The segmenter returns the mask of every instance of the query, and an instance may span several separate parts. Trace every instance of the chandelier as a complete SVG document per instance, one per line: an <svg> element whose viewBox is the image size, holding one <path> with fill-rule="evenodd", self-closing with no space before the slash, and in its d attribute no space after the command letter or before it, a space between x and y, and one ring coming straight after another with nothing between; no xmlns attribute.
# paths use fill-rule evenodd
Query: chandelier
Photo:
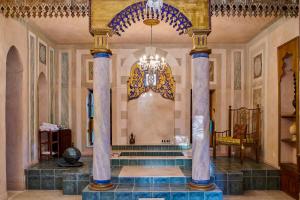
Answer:
<svg viewBox="0 0 300 200"><path fill-rule="evenodd" d="M161 12L163 5L163 0L148 0L146 4L146 12L147 14L147 10L150 9L150 10L153 9L155 13L156 11Z"/></svg>
<svg viewBox="0 0 300 200"><path fill-rule="evenodd" d="M138 64L140 65L142 70L152 74L156 73L158 71L162 71L166 65L166 61L164 57L160 57L157 53L155 56L152 52L153 52L152 42L153 44L153 32L152 28L154 24L155 25L159 24L159 20L155 19L148 19L144 21L144 25L145 24L151 27L151 41L150 43L151 51L150 55L144 55L139 59L139 63Z"/></svg>

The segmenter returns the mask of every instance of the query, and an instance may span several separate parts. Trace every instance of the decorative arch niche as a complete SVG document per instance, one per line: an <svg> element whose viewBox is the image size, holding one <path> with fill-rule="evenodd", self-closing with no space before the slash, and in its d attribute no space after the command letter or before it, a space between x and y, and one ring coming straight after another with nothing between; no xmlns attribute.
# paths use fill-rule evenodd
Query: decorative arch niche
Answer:
<svg viewBox="0 0 300 200"><path fill-rule="evenodd" d="M141 145L149 145L160 144L164 141L170 141L170 143L175 143L175 93L176 87L174 78L170 66L166 66L162 72L157 73L157 82L155 86L149 87L145 86L145 73L138 64L134 64L131 69L130 76L128 80L128 102L127 106L128 114L128 126L127 139L131 134L135 135L136 144Z"/></svg>
<svg viewBox="0 0 300 200"><path fill-rule="evenodd" d="M25 185L23 178L24 174L24 170L23 155L24 157L23 147L22 143L25 138L23 131L23 113L22 111L23 107L22 94L23 96L22 88L23 72L23 68L19 52L15 46L12 46L9 50L7 55L6 66L6 89L5 112L6 138L6 174L7 190L23 190Z"/></svg>

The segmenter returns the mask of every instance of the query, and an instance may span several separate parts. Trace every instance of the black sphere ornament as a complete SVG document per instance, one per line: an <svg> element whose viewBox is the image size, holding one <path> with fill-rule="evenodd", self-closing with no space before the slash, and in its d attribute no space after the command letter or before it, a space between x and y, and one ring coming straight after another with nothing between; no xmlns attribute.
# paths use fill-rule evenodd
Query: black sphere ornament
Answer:
<svg viewBox="0 0 300 200"><path fill-rule="evenodd" d="M78 162L81 157L81 152L75 147L70 147L66 149L63 154L63 157L66 162L70 164L74 164Z"/></svg>
<svg viewBox="0 0 300 200"><path fill-rule="evenodd" d="M79 167L83 166L83 163L79 161L81 157L81 152L77 148L72 145L72 147L67 148L64 152L62 156L62 158L58 159L57 162L58 166L63 167Z"/></svg>

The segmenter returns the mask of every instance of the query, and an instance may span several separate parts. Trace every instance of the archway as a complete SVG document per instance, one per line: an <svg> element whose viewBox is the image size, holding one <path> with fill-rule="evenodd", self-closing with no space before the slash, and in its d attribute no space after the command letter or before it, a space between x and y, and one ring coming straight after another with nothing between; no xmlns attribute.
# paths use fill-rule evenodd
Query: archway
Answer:
<svg viewBox="0 0 300 200"><path fill-rule="evenodd" d="M46 79L46 77L44 73L42 73L39 75L38 82L38 125L41 125L41 123L46 122L48 122L48 87L48 83Z"/></svg>
<svg viewBox="0 0 300 200"><path fill-rule="evenodd" d="M7 190L20 190L24 189L24 184L23 153L22 149L23 147L22 143L23 139L22 126L23 122L22 111L22 87L23 69L18 50L14 46L9 49L7 56L6 65L6 97L5 112L6 134L6 170Z"/></svg>
<svg viewBox="0 0 300 200"><path fill-rule="evenodd" d="M120 36L122 32L125 32L125 30L137 21L142 21L146 19L157 19L161 21L165 21L165 23L169 23L173 28L181 34L187 33L188 29L192 27L192 23L187 16L183 13L177 8L171 5L164 3L160 14L152 9L147 11L145 1L141 1L133 4L127 7L116 15L110 22L107 26L112 29L114 33Z"/></svg>

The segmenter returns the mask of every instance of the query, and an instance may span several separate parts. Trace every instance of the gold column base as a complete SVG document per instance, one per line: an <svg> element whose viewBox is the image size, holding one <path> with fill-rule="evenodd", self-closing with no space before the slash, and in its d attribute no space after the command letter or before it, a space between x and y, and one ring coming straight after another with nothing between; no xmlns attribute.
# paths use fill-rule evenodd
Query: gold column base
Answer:
<svg viewBox="0 0 300 200"><path fill-rule="evenodd" d="M191 190L207 191L209 191L214 190L216 187L214 183L211 183L207 185L201 185L195 184L191 182L187 185L189 186Z"/></svg>
<svg viewBox="0 0 300 200"><path fill-rule="evenodd" d="M89 185L89 189L93 191L105 191L110 190L114 188L114 185L110 183L108 184L100 184L90 183Z"/></svg>
<svg viewBox="0 0 300 200"><path fill-rule="evenodd" d="M211 54L211 49L205 48L201 49L192 49L190 53L190 55L192 55L198 53L204 53Z"/></svg>
<svg viewBox="0 0 300 200"><path fill-rule="evenodd" d="M112 55L112 51L109 49L91 49L90 51L92 55L96 54L97 53L106 53Z"/></svg>

